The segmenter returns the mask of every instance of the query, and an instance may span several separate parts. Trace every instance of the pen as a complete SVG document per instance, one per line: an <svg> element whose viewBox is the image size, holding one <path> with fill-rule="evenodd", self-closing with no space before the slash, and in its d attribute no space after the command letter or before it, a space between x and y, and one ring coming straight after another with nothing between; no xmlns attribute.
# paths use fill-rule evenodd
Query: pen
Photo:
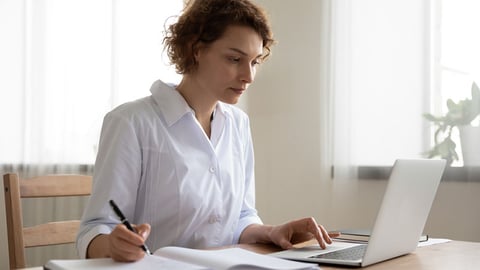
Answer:
<svg viewBox="0 0 480 270"><path fill-rule="evenodd" d="M110 200L109 202L113 210L120 219L123 224L131 231L136 233L136 232L130 223L126 218L118 207L113 200ZM141 247L148 255L152 254L148 248L144 243Z"/></svg>

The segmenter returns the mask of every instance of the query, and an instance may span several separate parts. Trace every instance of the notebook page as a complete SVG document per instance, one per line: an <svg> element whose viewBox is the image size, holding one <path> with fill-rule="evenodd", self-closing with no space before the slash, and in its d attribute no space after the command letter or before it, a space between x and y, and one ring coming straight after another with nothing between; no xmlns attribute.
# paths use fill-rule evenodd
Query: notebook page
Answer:
<svg viewBox="0 0 480 270"><path fill-rule="evenodd" d="M114 261L110 258L94 259L62 260L50 260L44 265L45 269L54 270L74 270L87 269L110 270L118 270L127 269L131 270L157 269L171 269L194 270L208 270L211 268L191 264L162 257L150 255L149 257L148 255L139 261L128 263L118 262Z"/></svg>
<svg viewBox="0 0 480 270"><path fill-rule="evenodd" d="M292 270L319 269L317 264L304 263L286 260L266 255L262 255L239 248L233 248L214 250L201 250L176 247L164 247L156 251L155 255L161 256L198 265L202 265L221 270L246 269L259 269Z"/></svg>

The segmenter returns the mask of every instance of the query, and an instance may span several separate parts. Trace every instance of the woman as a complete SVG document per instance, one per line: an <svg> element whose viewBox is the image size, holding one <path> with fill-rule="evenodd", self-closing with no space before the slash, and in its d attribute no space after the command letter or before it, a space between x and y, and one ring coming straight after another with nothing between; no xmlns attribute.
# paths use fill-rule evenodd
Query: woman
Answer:
<svg viewBox="0 0 480 270"><path fill-rule="evenodd" d="M140 247L145 243L153 250L169 245L197 248L205 248L242 243L273 243L285 248L291 248L293 244L315 238L323 249L331 240L327 231L312 218L306 218L275 226L263 224L255 208L254 171L253 150L248 117L244 112L233 106L254 80L257 67L269 55L273 40L266 16L262 10L248 0L198 0L189 2L177 22L170 27L164 42L172 63L183 77L179 85L171 85L157 80L151 88L152 95L139 100L121 105L105 116L95 168L93 190L83 218L77 241L77 246L82 257L110 257L118 261L137 261L145 255ZM107 204L110 199L115 200L126 216L134 225L136 233L129 231L116 217Z"/></svg>

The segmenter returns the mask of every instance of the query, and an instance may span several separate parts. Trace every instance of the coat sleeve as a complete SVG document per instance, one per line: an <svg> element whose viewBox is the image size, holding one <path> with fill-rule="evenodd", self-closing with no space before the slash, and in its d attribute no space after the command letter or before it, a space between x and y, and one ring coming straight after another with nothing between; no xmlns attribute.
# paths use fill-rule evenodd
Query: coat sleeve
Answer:
<svg viewBox="0 0 480 270"><path fill-rule="evenodd" d="M241 234L246 227L252 224L263 224L263 223L259 216L255 207L255 185L254 162L254 153L252 140L250 128L248 118L246 118L244 129L245 147L244 157L245 165L245 192L244 192L242 208L237 228L234 233L233 242L234 244L238 243Z"/></svg>
<svg viewBox="0 0 480 270"><path fill-rule="evenodd" d="M83 215L77 238L77 250L81 258L85 258L88 246L94 237L100 234L109 234L118 223L120 222L111 209L108 202L112 198L124 213L128 220L132 220L134 214L138 185L141 173L141 152L136 132L131 119L117 111L114 111L107 114L104 119L99 145L99 149L95 163L93 181L92 192Z"/></svg>

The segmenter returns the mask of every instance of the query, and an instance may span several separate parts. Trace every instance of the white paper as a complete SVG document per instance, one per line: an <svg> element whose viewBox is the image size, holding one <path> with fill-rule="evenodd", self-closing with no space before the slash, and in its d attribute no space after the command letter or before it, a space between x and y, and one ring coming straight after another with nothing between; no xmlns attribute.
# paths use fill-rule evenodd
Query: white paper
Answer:
<svg viewBox="0 0 480 270"><path fill-rule="evenodd" d="M97 259L75 260L49 260L44 269L57 270L97 269L100 270L134 269L171 269L194 270L246 270L250 269L265 270L308 270L319 269L318 264L305 263L286 260L267 255L262 255L239 248L233 248L214 250L200 250L176 247L165 247L156 251L154 255L147 255L141 260L131 263L126 263L116 262L109 258Z"/></svg>
<svg viewBox="0 0 480 270"><path fill-rule="evenodd" d="M421 242L418 245L418 247L420 247L432 245L436 244L449 242L451 241L450 239L434 238L429 238L427 241Z"/></svg>
<svg viewBox="0 0 480 270"><path fill-rule="evenodd" d="M186 261L195 264L208 266L214 269L223 270L246 269L296 270L313 269L319 269L317 264L297 262L278 258L271 256L258 254L239 248L233 248L214 250L200 250L177 247L165 247L156 251L155 255L162 256L182 261Z"/></svg>
<svg viewBox="0 0 480 270"><path fill-rule="evenodd" d="M133 269L131 270L140 269L171 269L194 270L210 270L211 268L190 264L157 256L147 255L142 259L136 262L126 263L118 262L114 261L110 258L75 260L49 260L45 266L46 269L55 270L68 270L93 269L110 270Z"/></svg>

